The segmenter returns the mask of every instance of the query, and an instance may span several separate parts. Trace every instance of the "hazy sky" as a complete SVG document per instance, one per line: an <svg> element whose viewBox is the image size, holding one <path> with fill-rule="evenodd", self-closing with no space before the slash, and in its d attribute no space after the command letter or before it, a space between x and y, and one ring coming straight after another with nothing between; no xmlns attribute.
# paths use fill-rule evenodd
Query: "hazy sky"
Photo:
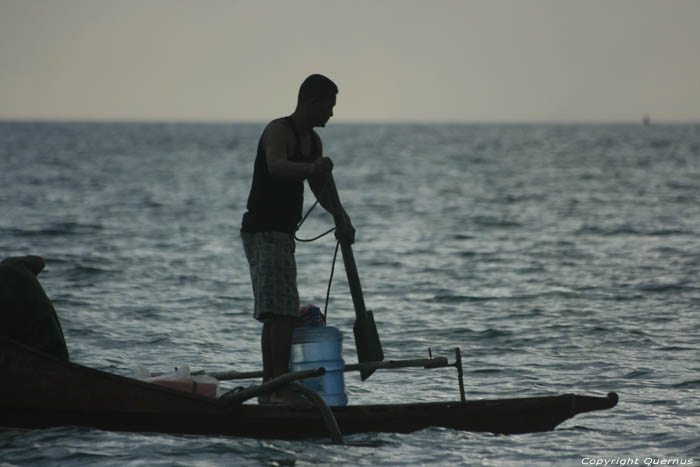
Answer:
<svg viewBox="0 0 700 467"><path fill-rule="evenodd" d="M264 121L293 111L299 84L310 73L328 74L340 87L335 121L639 121L646 112L655 121L700 121L700 0L374 0L190 0L0 0L0 118Z"/></svg>

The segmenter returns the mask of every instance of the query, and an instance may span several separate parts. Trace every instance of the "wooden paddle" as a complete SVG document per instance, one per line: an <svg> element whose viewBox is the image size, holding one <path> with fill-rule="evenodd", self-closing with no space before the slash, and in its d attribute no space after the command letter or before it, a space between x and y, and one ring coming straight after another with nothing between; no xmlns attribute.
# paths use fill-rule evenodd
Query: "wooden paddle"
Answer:
<svg viewBox="0 0 700 467"><path fill-rule="evenodd" d="M328 187L333 210L333 215L340 244L352 298L356 314L356 320L353 328L359 363L365 363L382 361L384 357L381 344L372 312L366 309L359 278L350 242L343 235L347 228L346 220L333 177L330 174ZM364 368L360 370L362 382L376 370L372 368Z"/></svg>

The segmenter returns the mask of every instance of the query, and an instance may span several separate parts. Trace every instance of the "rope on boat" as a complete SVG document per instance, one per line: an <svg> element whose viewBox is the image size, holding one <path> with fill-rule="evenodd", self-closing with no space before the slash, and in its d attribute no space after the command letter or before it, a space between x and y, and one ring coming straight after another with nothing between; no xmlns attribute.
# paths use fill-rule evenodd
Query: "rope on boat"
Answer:
<svg viewBox="0 0 700 467"><path fill-rule="evenodd" d="M333 228L313 238L309 239L304 239L297 237L297 236L295 231L294 237L296 241L303 242L312 242L319 239L332 232L336 230L334 226ZM298 224L296 230L297 231L299 230L309 215L319 202L317 199L313 204L307 211L300 222Z"/></svg>
<svg viewBox="0 0 700 467"><path fill-rule="evenodd" d="M338 240L336 245L332 263L331 271L328 284L323 316L325 322L327 317L327 311L331 287L334 274L334 270L339 247L340 245L340 240ZM336 230L334 226L333 228L317 236L310 239L304 239L297 237L296 232L294 235L295 240L302 242L313 242L327 235ZM317 199L303 217L297 226L296 231L298 231L304 222L319 202Z"/></svg>

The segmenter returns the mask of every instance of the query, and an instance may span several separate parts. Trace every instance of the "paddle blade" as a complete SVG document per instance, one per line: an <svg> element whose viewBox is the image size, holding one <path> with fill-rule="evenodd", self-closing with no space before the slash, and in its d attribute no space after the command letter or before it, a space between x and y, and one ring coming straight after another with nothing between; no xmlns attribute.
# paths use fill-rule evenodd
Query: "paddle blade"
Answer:
<svg viewBox="0 0 700 467"><path fill-rule="evenodd" d="M367 311L363 316L357 318L353 328L359 363L383 361L384 356L373 315L371 311ZM361 372L361 380L364 381L376 370L372 369L363 369Z"/></svg>

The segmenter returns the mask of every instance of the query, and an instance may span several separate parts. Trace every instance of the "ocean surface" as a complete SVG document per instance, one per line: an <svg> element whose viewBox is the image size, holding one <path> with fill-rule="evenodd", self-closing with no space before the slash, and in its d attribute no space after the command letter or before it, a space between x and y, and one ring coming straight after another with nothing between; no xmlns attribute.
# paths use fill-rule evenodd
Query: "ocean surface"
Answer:
<svg viewBox="0 0 700 467"><path fill-rule="evenodd" d="M461 348L468 399L618 392L621 400L615 409L579 415L550 432L509 436L431 429L409 434L362 434L348 437L349 446L333 446L327 438L292 442L209 436L177 436L143 433L117 433L74 427L0 433L0 466L84 466L529 465L632 465L700 464L700 125L485 125L333 124L319 131L331 159L341 198L358 232L354 251L368 309L373 309L387 359L427 358L428 352L454 360L454 348ZM263 124L62 123L0 122L0 257L40 254L48 265L39 277L60 316L72 361L129 377L139 365L162 372L185 363L196 370L260 370L260 324L252 318L252 292L238 231L249 191L256 146ZM345 374L350 404L450 400L460 397L455 369L379 371L363 383L357 374ZM323 305L335 244L332 234L313 243L297 243L298 281L302 302ZM328 322L342 331L345 362L357 361L352 332L354 312L339 254L328 311ZM316 208L297 235L310 238L332 226L331 216ZM307 188L306 207L314 197Z"/></svg>

